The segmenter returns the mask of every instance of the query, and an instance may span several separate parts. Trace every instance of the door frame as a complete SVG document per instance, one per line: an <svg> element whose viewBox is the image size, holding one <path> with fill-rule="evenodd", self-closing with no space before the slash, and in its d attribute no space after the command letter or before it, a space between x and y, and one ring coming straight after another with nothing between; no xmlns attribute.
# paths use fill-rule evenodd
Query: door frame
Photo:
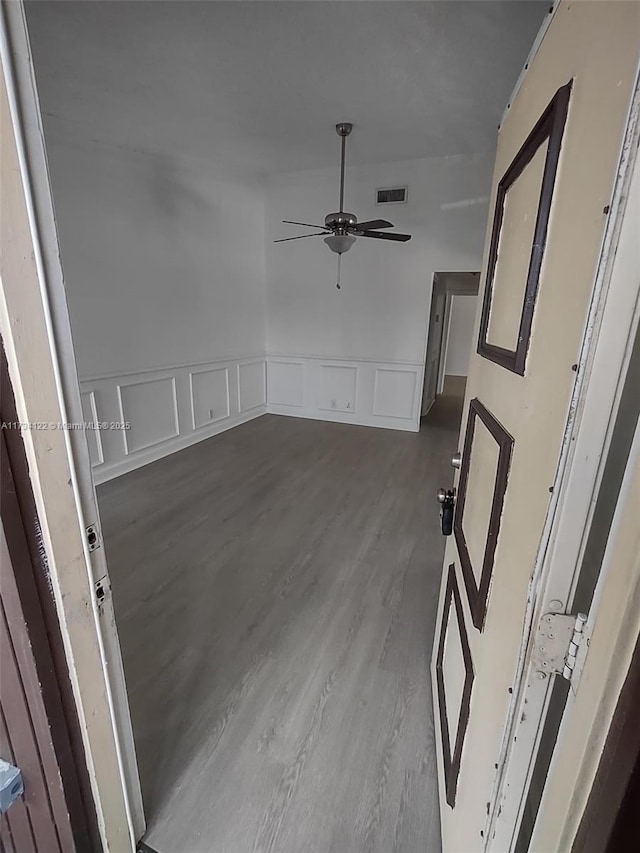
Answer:
<svg viewBox="0 0 640 853"><path fill-rule="evenodd" d="M422 392L420 398L420 411L419 420L427 414L435 402L437 396L440 391L440 376L443 360L443 344L445 336L445 326L447 314L447 299L446 286L440 284L439 272L434 272L432 276L431 293L427 323L425 351L423 367ZM429 355L431 320L435 309L438 292L436 292L442 288L444 296L444 305L442 313L440 328L440 339L438 351L438 365L436 373L436 390L433 400L426 411L423 411L425 390L428 378L427 373L427 363Z"/></svg>
<svg viewBox="0 0 640 853"><path fill-rule="evenodd" d="M442 338L440 344L437 384L436 394L441 394L444 389L446 370L446 360L447 354L449 333L451 320L452 294L445 290L445 304L443 316L443 327Z"/></svg>
<svg viewBox="0 0 640 853"><path fill-rule="evenodd" d="M444 387L445 369L451 315L452 295L478 295L481 273L477 270L456 270L439 270L434 272L432 276L428 307L423 362L422 379L421 408L424 394L424 388L426 380L426 364L429 348L429 333L432 313L434 306L434 298L436 286L442 286L444 292L445 300L442 321L442 334L439 348L436 396L442 393ZM452 275L467 275L476 277L475 290L461 285L448 284L446 277ZM424 417L425 412L419 416Z"/></svg>
<svg viewBox="0 0 640 853"><path fill-rule="evenodd" d="M633 783L637 787L640 774L640 728L637 724L637 709L640 705L640 637L635 646L630 666L611 723L585 810L572 846L572 853L600 853L608 847L614 834L628 845L623 849L632 849L631 839L637 831L636 817L631 818L632 803L629 797Z"/></svg>
<svg viewBox="0 0 640 853"><path fill-rule="evenodd" d="M626 202L640 184L640 159L637 152L640 139L640 70L639 66L624 133L611 203L604 213L608 216L591 298L561 450L544 527L530 584L522 640L496 775L484 832L484 851L503 851L513 849L549 701L553 679L537 679L531 661L534 628L543 614L552 610L569 613L608 451L634 339L640 320L640 283L630 271L629 253L635 243L630 220L634 212ZM587 635L591 632L597 606L594 600L586 627ZM626 263L626 276L619 268Z"/></svg>
<svg viewBox="0 0 640 853"><path fill-rule="evenodd" d="M7 563L2 572L2 597L7 619L18 636L17 646L29 649L33 662L33 671L28 663L26 678L22 678L26 703L32 718L33 733L41 759L42 774L54 788L49 797L52 816L62 843L68 820L76 845L83 850L95 849L99 840L96 816L74 699L68 674L56 606L48 584L48 564L42 552L39 533L40 527L22 438L17 428L0 429L0 523L8 547ZM19 420L4 350L0 344L0 420L13 424ZM48 747L49 739L53 748L54 763ZM17 808L30 809L24 800ZM6 734L11 739L11 724L6 720L9 730ZM28 719L18 722L30 727ZM41 820L41 812L35 815L35 821ZM63 793L64 805L60 801L59 791Z"/></svg>
<svg viewBox="0 0 640 853"><path fill-rule="evenodd" d="M441 345L437 393L443 393L446 371L446 365L450 336L452 316L453 300L453 296L474 296L479 299L479 286L481 273L468 273L477 276L476 285L476 290L470 290L460 286L453 285L445 288L446 296L444 318L445 325L443 331L443 338ZM472 332L471 340L472 348L476 336L475 320Z"/></svg>
<svg viewBox="0 0 640 853"><path fill-rule="evenodd" d="M97 502L84 429L21 429L51 580L92 789L103 849L132 852L146 828L126 689L104 552L101 541ZM3 192L12 205L10 223L3 235L3 271L0 295L0 326L20 422L31 424L81 424L84 420L60 256L41 117L23 2L3 3L0 12L0 47L3 98ZM88 526L94 527L94 539L89 540Z"/></svg>

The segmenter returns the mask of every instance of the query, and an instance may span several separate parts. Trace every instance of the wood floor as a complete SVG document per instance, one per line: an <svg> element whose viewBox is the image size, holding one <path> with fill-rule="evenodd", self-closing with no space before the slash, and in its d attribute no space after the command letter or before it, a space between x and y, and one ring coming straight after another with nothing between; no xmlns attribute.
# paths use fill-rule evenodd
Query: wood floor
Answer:
<svg viewBox="0 0 640 853"><path fill-rule="evenodd" d="M439 853L440 839L429 667L444 543L439 531L436 490L452 481L448 459L456 448L460 401L441 398L418 435L267 415L100 486L98 493L149 827L145 841L159 853Z"/></svg>

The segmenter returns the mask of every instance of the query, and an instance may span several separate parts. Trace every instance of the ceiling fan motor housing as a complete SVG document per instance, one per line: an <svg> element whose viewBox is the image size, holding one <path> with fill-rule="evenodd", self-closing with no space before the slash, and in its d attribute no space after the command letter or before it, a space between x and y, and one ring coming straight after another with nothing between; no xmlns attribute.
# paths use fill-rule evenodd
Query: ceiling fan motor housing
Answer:
<svg viewBox="0 0 640 853"><path fill-rule="evenodd" d="M337 232L344 232L347 228L356 226L357 222L357 217L351 213L345 212L335 212L328 214L325 218L325 226Z"/></svg>

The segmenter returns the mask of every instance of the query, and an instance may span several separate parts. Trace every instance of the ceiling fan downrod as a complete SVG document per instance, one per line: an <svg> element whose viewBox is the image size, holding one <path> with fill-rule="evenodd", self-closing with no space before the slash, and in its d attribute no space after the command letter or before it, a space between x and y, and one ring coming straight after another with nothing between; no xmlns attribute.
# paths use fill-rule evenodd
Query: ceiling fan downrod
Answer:
<svg viewBox="0 0 640 853"><path fill-rule="evenodd" d="M325 216L325 225L332 233L323 240L331 250L339 255L349 250L355 242L355 237L349 232L357 225L357 218L352 214L344 211L344 193L346 158L346 137L352 132L353 124L346 122L336 124L336 132L341 139L340 183L339 192L339 211Z"/></svg>
<svg viewBox="0 0 640 853"><path fill-rule="evenodd" d="M346 122L336 124L336 132L341 138L341 155L340 178L339 208L339 212L343 214L344 200L345 165L346 161L346 139L353 129L353 124Z"/></svg>

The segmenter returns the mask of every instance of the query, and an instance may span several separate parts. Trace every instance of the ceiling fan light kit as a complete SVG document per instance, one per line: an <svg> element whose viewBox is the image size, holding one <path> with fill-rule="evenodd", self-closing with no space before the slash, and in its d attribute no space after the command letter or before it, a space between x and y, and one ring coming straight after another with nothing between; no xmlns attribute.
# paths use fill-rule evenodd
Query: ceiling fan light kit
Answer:
<svg viewBox="0 0 640 853"><path fill-rule="evenodd" d="M324 241L333 253L342 254L348 251L357 239L352 235L348 234L332 234L325 237Z"/></svg>
<svg viewBox="0 0 640 853"><path fill-rule="evenodd" d="M353 127L351 123L344 122L336 125L336 131L341 140L339 211L326 215L323 226L287 220L283 220L284 223L324 229L315 233L279 239L273 242L284 242L309 237L326 235L324 241L333 253L338 254L338 275L337 288L340 289L340 265L341 255L349 250L359 236L398 242L406 242L411 239L411 235L390 232L385 233L377 229L393 228L392 223L381 219L368 221L359 223L355 215L344 211L344 194L346 151L346 138L352 131Z"/></svg>

